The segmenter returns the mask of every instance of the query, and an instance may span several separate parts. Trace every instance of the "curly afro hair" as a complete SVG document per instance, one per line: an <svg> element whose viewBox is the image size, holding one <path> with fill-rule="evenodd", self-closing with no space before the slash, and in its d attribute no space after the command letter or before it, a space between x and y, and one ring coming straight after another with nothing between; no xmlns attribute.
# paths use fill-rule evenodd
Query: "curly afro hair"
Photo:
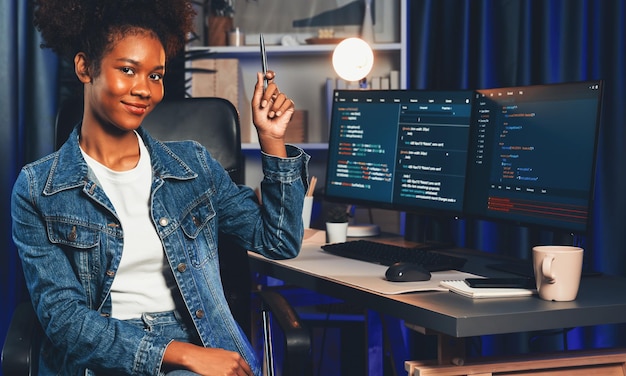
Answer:
<svg viewBox="0 0 626 376"><path fill-rule="evenodd" d="M112 49L114 42L124 35L148 30L156 35L164 47L168 59L173 57L184 48L188 36L193 29L195 13L190 0L34 0L34 25L40 31L44 41L42 47L49 47L61 57L71 61L78 52L84 52L91 63L97 66L106 52Z"/></svg>

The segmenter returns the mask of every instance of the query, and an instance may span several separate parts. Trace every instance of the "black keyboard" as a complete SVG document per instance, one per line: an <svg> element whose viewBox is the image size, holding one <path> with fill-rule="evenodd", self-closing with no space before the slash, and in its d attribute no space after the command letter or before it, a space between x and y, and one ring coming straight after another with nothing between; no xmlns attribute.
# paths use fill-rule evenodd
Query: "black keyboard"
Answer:
<svg viewBox="0 0 626 376"><path fill-rule="evenodd" d="M447 255L433 251L439 247L430 245L419 246L415 248L410 248L382 243L366 240L356 240L340 243L329 244L322 246L323 250L332 254L348 258L389 266L397 262L406 262L419 264L429 271L456 270L462 268L467 259L460 257Z"/></svg>

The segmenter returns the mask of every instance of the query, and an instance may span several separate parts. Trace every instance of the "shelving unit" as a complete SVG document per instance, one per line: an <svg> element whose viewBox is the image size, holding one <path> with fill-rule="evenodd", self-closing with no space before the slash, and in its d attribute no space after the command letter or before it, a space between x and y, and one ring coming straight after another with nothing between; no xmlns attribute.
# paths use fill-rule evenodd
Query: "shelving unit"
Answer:
<svg viewBox="0 0 626 376"><path fill-rule="evenodd" d="M327 161L328 131L329 122L327 105L326 82L328 78L338 79L332 67L332 55L336 44L301 44L296 46L270 45L276 34L271 35L264 30L269 68L277 73L277 83L282 91L286 92L294 100L297 110L307 110L307 142L299 144L311 157L309 165L309 175L318 177L318 186L323 187L325 183L325 170ZM375 33L373 47L375 58L373 72L367 77L386 77L391 70L399 71L400 80L399 87L405 90L408 81L407 76L407 8L408 0L376 0L377 16L383 16L383 22L374 26L383 28L382 34ZM258 44L258 35L247 34L245 46L189 46L189 50L212 52L210 58L219 59L238 59L241 72L241 80L246 101L239 106L240 110L247 111L250 101L256 79L256 73L261 70L261 65ZM245 183L252 187L258 186L263 177L258 142L247 142L241 145L245 155ZM266 10L267 1L261 5L262 1L257 3L259 12L265 11L271 13L270 17L281 17L274 12ZM256 133L249 123L250 135L249 139L256 141ZM245 32L249 30L243 22L236 25ZM311 34L307 37L315 36L316 30L308 29ZM305 36L301 35L296 39L303 41ZM350 36L346 33L345 37L356 36L356 32ZM262 14L256 15L261 19L265 18ZM390 27L391 33L385 34Z"/></svg>
<svg viewBox="0 0 626 376"><path fill-rule="evenodd" d="M327 78L337 79L331 61L335 44L307 44L294 46L267 45L268 67L277 73L277 82L282 91L286 92L294 101L298 110L306 110L308 127L306 149L324 148L328 138L328 115L326 91L325 87ZM406 88L407 76L407 59L406 50L407 30L406 26L407 2L398 0L397 25L400 40L392 43L374 43L372 46L375 56L374 68L369 77L387 77L392 69L400 72L400 88ZM237 46L222 46L190 47L190 50L208 50L214 53L213 59L238 59L242 74L245 98L250 98L252 94L257 72L261 70L258 46L253 45ZM254 141L257 138L250 138L253 142L244 144L244 149L254 149L259 147Z"/></svg>

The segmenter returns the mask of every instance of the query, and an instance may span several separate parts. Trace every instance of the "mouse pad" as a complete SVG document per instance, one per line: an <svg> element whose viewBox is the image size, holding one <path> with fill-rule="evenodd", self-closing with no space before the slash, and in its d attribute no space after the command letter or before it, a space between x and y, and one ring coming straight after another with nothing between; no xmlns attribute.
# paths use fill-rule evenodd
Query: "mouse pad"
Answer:
<svg viewBox="0 0 626 376"><path fill-rule="evenodd" d="M475 278L480 277L473 274L454 270L446 271L432 272L430 281L410 282L390 282L385 279L384 275L378 278L373 278L370 276L354 276L356 275L341 276L340 279L342 282L373 291L384 294L396 294L426 291L447 291L450 289L440 286L440 282L447 280L462 280L466 278Z"/></svg>
<svg viewBox="0 0 626 376"><path fill-rule="evenodd" d="M304 240L300 254L293 259L281 260L266 260L269 262L278 264L313 275L351 285L360 288L383 294L396 294L425 291L448 291L448 289L440 286L440 282L444 280L452 280L468 278L478 278L476 275L455 270L438 272L432 272L430 281L412 282L389 282L384 277L387 266L344 258L332 255L322 250L320 246L326 243L325 232L316 230L305 231ZM250 257L263 258L263 256L250 253Z"/></svg>

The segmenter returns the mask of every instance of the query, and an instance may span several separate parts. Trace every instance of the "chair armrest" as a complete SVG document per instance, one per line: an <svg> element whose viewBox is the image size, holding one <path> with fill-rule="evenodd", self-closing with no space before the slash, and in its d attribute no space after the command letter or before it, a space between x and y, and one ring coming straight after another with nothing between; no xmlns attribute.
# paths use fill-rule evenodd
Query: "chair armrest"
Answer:
<svg viewBox="0 0 626 376"><path fill-rule="evenodd" d="M311 356L311 338L309 330L303 325L297 313L282 295L272 290L261 290L256 292L261 299L263 305L262 309L270 312L273 318L283 332L285 343L285 356L283 366L283 374L292 375L303 375L312 374L313 370L313 364Z"/></svg>
<svg viewBox="0 0 626 376"><path fill-rule="evenodd" d="M39 349L42 333L40 325L30 302L26 301L18 304L13 314L2 350L1 359L2 369L4 376L21 375L36 375L38 362Z"/></svg>

